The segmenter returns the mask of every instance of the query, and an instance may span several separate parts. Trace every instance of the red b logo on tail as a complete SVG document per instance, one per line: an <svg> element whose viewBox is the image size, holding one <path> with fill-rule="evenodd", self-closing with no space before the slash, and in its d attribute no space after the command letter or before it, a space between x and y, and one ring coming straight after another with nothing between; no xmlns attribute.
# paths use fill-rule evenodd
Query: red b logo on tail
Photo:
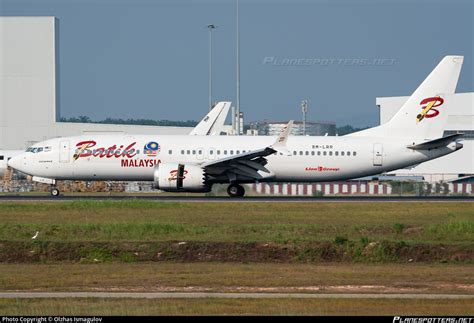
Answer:
<svg viewBox="0 0 474 323"><path fill-rule="evenodd" d="M438 96L436 97L431 97L423 99L420 103L422 109L422 113L418 114L416 118L417 122L421 121L425 118L431 118L435 117L440 114L439 110L433 108L441 106L444 102L444 99Z"/></svg>

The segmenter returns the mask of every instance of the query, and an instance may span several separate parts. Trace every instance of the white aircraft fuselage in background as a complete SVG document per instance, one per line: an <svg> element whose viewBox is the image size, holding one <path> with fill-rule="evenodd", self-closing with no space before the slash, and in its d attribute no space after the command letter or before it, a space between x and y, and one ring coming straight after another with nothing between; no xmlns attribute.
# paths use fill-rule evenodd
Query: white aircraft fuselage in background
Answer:
<svg viewBox="0 0 474 323"><path fill-rule="evenodd" d="M289 137L291 122L278 137L264 136L161 136L139 135L91 135L52 139L36 144L24 153L9 160L9 166L29 175L35 180L54 185L56 180L92 180L153 181L155 187L165 191L182 192L207 192L216 183L229 183L228 193L232 196L243 196L244 192L241 183L267 182L309 182L343 180L373 175L414 165L454 152L463 146L456 141L461 135L442 137L448 113L444 108L444 94L454 94L461 69L463 58L458 56L446 56L418 88L392 119L386 124L343 137L311 137L307 136ZM53 195L60 194L56 190Z"/></svg>

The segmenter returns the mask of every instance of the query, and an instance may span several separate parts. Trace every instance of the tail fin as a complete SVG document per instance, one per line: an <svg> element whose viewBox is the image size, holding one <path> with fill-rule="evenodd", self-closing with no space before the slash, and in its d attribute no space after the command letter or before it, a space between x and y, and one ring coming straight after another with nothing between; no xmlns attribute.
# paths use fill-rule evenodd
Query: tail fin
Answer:
<svg viewBox="0 0 474 323"><path fill-rule="evenodd" d="M218 135L225 121L225 117L227 116L228 112L231 102L218 102L212 109L200 122L190 133L189 135Z"/></svg>
<svg viewBox="0 0 474 323"><path fill-rule="evenodd" d="M391 120L385 124L359 133L356 135L374 135L378 134L387 136L408 137L415 139L433 139L442 137L447 120L447 115L445 97L446 94L454 94L459 77L463 61L463 56L446 56L442 60L414 92L397 113L393 116Z"/></svg>

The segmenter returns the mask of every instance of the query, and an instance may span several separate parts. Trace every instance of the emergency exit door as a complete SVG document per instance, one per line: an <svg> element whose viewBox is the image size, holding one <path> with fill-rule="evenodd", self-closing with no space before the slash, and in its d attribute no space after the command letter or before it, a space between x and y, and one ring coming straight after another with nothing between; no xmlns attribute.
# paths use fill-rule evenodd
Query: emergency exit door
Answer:
<svg viewBox="0 0 474 323"><path fill-rule="evenodd" d="M375 143L373 147L373 165L376 166L382 166L383 164L383 145L380 143Z"/></svg>

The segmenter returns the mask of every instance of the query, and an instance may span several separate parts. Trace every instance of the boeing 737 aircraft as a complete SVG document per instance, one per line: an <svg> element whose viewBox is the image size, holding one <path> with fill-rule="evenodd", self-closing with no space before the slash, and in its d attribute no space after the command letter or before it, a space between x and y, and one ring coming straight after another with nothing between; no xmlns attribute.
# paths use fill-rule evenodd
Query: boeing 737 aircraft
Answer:
<svg viewBox="0 0 474 323"><path fill-rule="evenodd" d="M36 144L9 160L8 165L19 171L32 176L32 180L50 184L53 197L59 195L59 191L55 186L57 180L84 180L153 181L154 187L164 191L177 192L209 192L215 183L228 183L228 195L239 198L245 194L242 183L267 182L310 182L344 180L373 175L414 165L449 154L463 147L458 141L461 133L443 137L448 114L445 108L446 94L454 94L463 61L463 56L446 56L422 83L390 121L383 125L341 137L313 137L307 136L289 137L292 121L285 127L279 136L162 136L140 135L88 135L52 139Z"/></svg>
<svg viewBox="0 0 474 323"><path fill-rule="evenodd" d="M218 102L212 109L196 126L190 133L189 135L218 135L223 132L225 127L224 123L230 107L230 104L227 102ZM8 174L7 168L7 161L11 159L14 156L24 152L24 150L0 150L0 177L2 177L6 174Z"/></svg>

